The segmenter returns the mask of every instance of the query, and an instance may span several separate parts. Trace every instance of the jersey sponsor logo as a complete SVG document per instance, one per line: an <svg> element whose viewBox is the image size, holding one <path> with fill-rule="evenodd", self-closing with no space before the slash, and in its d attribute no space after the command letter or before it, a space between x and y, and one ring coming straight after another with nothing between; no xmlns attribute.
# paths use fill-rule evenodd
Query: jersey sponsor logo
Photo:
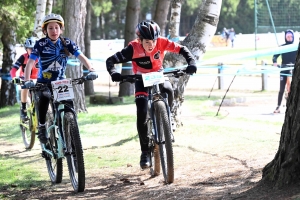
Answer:
<svg viewBox="0 0 300 200"><path fill-rule="evenodd" d="M39 46L45 46L47 44L47 40L43 41L45 42L40 41L42 42L39 42Z"/></svg>
<svg viewBox="0 0 300 200"><path fill-rule="evenodd" d="M43 73L43 78L46 79L51 79L52 75L52 73L48 72L43 72L42 75Z"/></svg>
<svg viewBox="0 0 300 200"><path fill-rule="evenodd" d="M58 71L62 69L63 67L56 61L53 62L53 63L49 65L47 69L43 70L43 74L44 72L53 71Z"/></svg>
<svg viewBox="0 0 300 200"><path fill-rule="evenodd" d="M147 100L147 96L145 95L136 95L135 98L146 98Z"/></svg>
<svg viewBox="0 0 300 200"><path fill-rule="evenodd" d="M150 64L150 61L146 61L142 62L144 61L139 61L139 64L143 65L147 65Z"/></svg>
<svg viewBox="0 0 300 200"><path fill-rule="evenodd" d="M159 59L160 57L160 51L158 51L158 52L154 54L154 59Z"/></svg>

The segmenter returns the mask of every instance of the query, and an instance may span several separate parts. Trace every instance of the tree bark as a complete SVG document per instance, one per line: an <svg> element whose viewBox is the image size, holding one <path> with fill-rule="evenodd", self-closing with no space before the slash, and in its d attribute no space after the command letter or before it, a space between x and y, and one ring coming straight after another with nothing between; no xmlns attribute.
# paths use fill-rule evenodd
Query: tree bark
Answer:
<svg viewBox="0 0 300 200"><path fill-rule="evenodd" d="M45 15L46 11L46 6L47 0L38 0L37 3L36 10L35 25L34 23L33 36L34 36L40 39L43 35L41 25L42 25L42 21Z"/></svg>
<svg viewBox="0 0 300 200"><path fill-rule="evenodd" d="M6 25L2 24L2 33L1 40L3 47L2 69L2 73L7 75L0 78L2 79L1 86L1 92L0 107L11 106L13 105L17 102L16 99L15 85L11 82L10 74L10 70L13 64L16 54L15 46L16 44L16 35L12 28L7 23Z"/></svg>
<svg viewBox="0 0 300 200"><path fill-rule="evenodd" d="M86 13L86 0L64 0L64 4L63 13L65 24L65 30L64 34L78 45L83 53L85 52L84 39L84 32ZM87 111L86 107L84 91L84 85L76 85L74 88L74 93L75 97L74 100L75 108L76 112L85 112ZM77 78L83 76L82 64L78 65L79 66L74 66L68 65L66 71L67 77L73 78ZM70 59L75 59L73 55Z"/></svg>
<svg viewBox="0 0 300 200"><path fill-rule="evenodd" d="M46 15L53 13L52 12L53 0L47 0L46 9Z"/></svg>
<svg viewBox="0 0 300 200"><path fill-rule="evenodd" d="M127 2L126 13L125 32L125 42L124 46L127 46L130 41L135 39L136 38L135 31L136 26L138 23L138 18L140 10L140 0L128 0ZM129 96L134 94L134 84L125 83L119 86L119 97L125 96ZM121 74L124 75L132 74L132 70L124 69L123 69ZM125 62L122 66L127 67L132 66Z"/></svg>
<svg viewBox="0 0 300 200"><path fill-rule="evenodd" d="M211 40L216 31L219 18L222 0L203 0L198 13L197 18L192 29L189 34L182 43L182 45L187 46L190 50L194 56L196 60L200 60L206 50L207 45ZM175 115L176 126L182 125L180 117L181 109L182 104L184 100L184 90L188 82L190 75L186 75L179 78L170 78L174 91L174 106L173 111ZM164 67L171 67L182 66L187 63L182 56L178 56L177 54L167 53L164 60ZM176 0L172 0L172 5L181 3ZM175 17L176 12L172 12L171 19ZM172 26L177 24L172 22ZM172 29L174 28L170 27Z"/></svg>
<svg viewBox="0 0 300 200"><path fill-rule="evenodd" d="M161 30L161 34L162 36L166 36L165 32L166 26L168 22L167 18L170 6L170 4L171 0L161 0L157 1L155 13L154 18L153 18L155 22L159 25Z"/></svg>
<svg viewBox="0 0 300 200"><path fill-rule="evenodd" d="M91 4L91 0L87 0L87 4L86 7L87 11L85 27L85 35L84 39L85 49L86 50L85 53L86 57L90 59L91 57L91 50L90 52L91 44L91 15L92 9ZM88 81L84 83L84 87L85 95L93 95L94 93L94 86L93 81ZM84 71L87 71L87 69L84 65L83 67ZM89 72L87 72L83 74L85 74L85 75Z"/></svg>
<svg viewBox="0 0 300 200"><path fill-rule="evenodd" d="M171 3L171 8L170 25L170 32L169 34L171 39L174 38L178 38L179 36L179 31L180 19L181 11L182 1L184 0L172 0Z"/></svg>
<svg viewBox="0 0 300 200"><path fill-rule="evenodd" d="M299 89L300 81L300 50L298 47L298 51L294 69L293 74L291 86L291 90L288 97L286 106L287 106L284 123L281 131L281 135L278 150L273 160L265 166L263 170L262 181L272 182L276 188L280 188L286 186L298 183L300 182L300 142L300 126L299 122L300 112L300 87Z"/></svg>

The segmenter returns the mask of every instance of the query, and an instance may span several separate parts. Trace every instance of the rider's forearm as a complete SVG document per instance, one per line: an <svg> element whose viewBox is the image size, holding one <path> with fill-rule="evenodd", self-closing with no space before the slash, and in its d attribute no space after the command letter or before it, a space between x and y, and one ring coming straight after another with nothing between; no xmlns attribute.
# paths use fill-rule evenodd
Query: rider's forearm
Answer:
<svg viewBox="0 0 300 200"><path fill-rule="evenodd" d="M187 47L183 46L182 46L179 52L179 54L181 54L186 60L189 66L190 65L194 65L196 64L195 61L194 57Z"/></svg>
<svg viewBox="0 0 300 200"><path fill-rule="evenodd" d="M89 60L84 54L79 54L81 55L77 55L79 56L77 57L89 71L95 71L91 64Z"/></svg>
<svg viewBox="0 0 300 200"><path fill-rule="evenodd" d="M32 68L35 63L35 60L31 59L29 59L25 68L24 75L24 79L25 81L30 80L30 76Z"/></svg>

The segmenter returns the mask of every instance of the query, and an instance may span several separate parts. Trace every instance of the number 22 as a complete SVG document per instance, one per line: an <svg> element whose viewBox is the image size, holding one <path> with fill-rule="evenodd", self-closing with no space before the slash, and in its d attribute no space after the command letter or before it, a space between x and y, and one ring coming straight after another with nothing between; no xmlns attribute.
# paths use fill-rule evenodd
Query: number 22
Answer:
<svg viewBox="0 0 300 200"><path fill-rule="evenodd" d="M66 85L62 85L64 86L60 86L56 89L58 89L58 93L64 93L69 91L68 88L68 86Z"/></svg>

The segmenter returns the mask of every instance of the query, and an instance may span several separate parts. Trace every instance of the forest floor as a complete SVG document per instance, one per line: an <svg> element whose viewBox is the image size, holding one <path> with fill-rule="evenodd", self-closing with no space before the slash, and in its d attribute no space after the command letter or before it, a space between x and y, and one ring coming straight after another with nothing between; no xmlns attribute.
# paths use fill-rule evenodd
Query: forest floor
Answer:
<svg viewBox="0 0 300 200"><path fill-rule="evenodd" d="M155 177L150 176L149 170L141 170L137 164L128 164L124 167L95 169L86 173L86 188L84 192L75 194L68 180L54 186L43 187L43 186L17 192L8 188L2 188L0 193L10 199L205 199L268 199L273 200L300 199L300 187L295 185L291 187L276 189L270 184L261 182L263 167L273 159L279 144L280 128L271 128L268 132L272 132L276 139L273 150L266 152L260 149L251 149L250 151L255 153L256 157L251 156L243 151L240 152L233 143L234 148L226 149L226 154L222 148L216 153L190 148L183 148L179 145L174 144L174 151L177 157L175 167L175 181L171 184L165 184L162 175ZM276 101L276 92L271 96L250 98L241 106L222 107L221 111L223 115L227 115L228 120L226 122L218 121L221 126L227 127L232 125L237 126L243 126L235 122L236 117L240 117L252 119L275 120L273 121L284 122L284 107L281 114L273 114L274 104L270 105L270 101ZM20 151L22 144L16 145L11 144L1 141L0 155L14 154L15 158L30 157L34 157L40 152L39 148L31 151ZM190 124L208 124L217 122L194 114L188 110L183 111L184 125L179 131ZM101 148L93 148L85 147L85 153L92 151L101 155ZM121 112L128 112L125 109Z"/></svg>

